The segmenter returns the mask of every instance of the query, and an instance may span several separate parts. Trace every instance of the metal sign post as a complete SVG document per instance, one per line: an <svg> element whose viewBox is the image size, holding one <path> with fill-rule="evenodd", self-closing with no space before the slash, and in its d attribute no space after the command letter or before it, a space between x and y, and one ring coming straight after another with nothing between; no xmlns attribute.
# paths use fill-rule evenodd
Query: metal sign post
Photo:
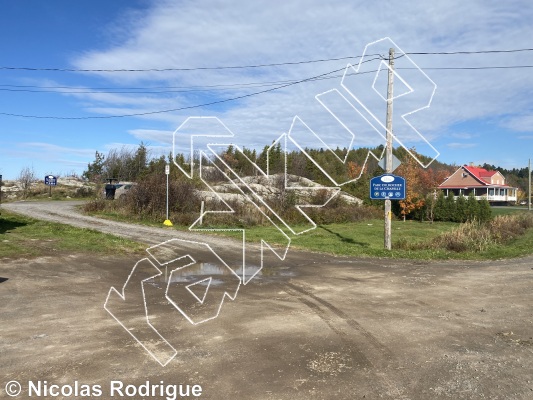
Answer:
<svg viewBox="0 0 533 400"><path fill-rule="evenodd" d="M530 212L531 210L531 158L529 159L528 170L529 174L528 175L528 183L529 183L527 191L527 208Z"/></svg>
<svg viewBox="0 0 533 400"><path fill-rule="evenodd" d="M56 177L52 175L47 175L49 176L45 176L44 183L49 186L49 197L51 197L51 192L52 186L56 186L57 184L57 177Z"/></svg>
<svg viewBox="0 0 533 400"><path fill-rule="evenodd" d="M173 226L172 222L169 219L169 180L170 166L168 163L166 166L165 164L166 184L166 220L164 221L164 225L167 226Z"/></svg>

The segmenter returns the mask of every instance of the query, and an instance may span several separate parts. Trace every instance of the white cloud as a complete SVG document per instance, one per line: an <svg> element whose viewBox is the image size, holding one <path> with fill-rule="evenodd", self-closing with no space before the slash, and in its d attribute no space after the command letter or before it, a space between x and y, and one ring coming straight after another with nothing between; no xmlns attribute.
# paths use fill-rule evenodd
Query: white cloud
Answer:
<svg viewBox="0 0 533 400"><path fill-rule="evenodd" d="M78 148L66 147L48 143L36 142L25 142L18 145L25 151L33 154L39 158L53 158L64 157L65 155L86 157L89 156L94 156L96 150L92 149L82 149Z"/></svg>
<svg viewBox="0 0 533 400"><path fill-rule="evenodd" d="M173 131L156 130L140 129L135 129L133 130L127 131L138 140L150 143L154 142L159 143L165 143L170 146L172 142Z"/></svg>
<svg viewBox="0 0 533 400"><path fill-rule="evenodd" d="M213 1L191 2L159 1L145 15L133 14L121 21L120 32L131 32L119 43L114 42L110 47L88 51L72 62L79 68L125 68L132 69L247 65L343 56L360 54L367 43L388 35L406 51L439 51L529 47L531 6L490 1L450 2L435 4L420 1L384 6L379 3L355 3L340 1L287 1L272 7L271 2ZM438 90L430 109L416 115L416 125L424 135L433 137L450 125L459 122L520 111L529 101L524 88L533 88L533 76L514 70L454 71L426 69L426 73L438 84ZM314 95L332 87L339 87L339 78L317 82L295 85L282 90L223 104L212 109L195 108L169 113L146 115L142 119L167 123L170 130L174 128L189 115L216 115L232 126L245 144L267 144L289 128L292 117L314 107ZM201 86L263 81L274 81L305 78L343 67L344 61L271 68L158 72L102 73L95 74L119 85ZM108 115L181 108L239 96L259 90L241 88L235 90L168 94L156 96L91 93L76 95L90 104L88 111ZM439 56L411 56L422 67L478 66L523 64L527 53L508 53L503 55ZM330 126L330 115L323 113L309 113L317 128ZM410 82L417 91L421 84L416 77ZM374 108L384 115L384 108L376 102ZM394 107L400 111L405 96ZM399 75L409 75L407 71L398 70ZM363 143L373 140L365 136ZM377 21L388 21L386 25Z"/></svg>
<svg viewBox="0 0 533 400"><path fill-rule="evenodd" d="M457 142L454 142L446 144L447 147L454 149L464 149L471 148L479 146L478 145L474 143L465 143Z"/></svg>
<svg viewBox="0 0 533 400"><path fill-rule="evenodd" d="M533 115L520 115L516 116L512 116L504 119L500 125L518 132L533 132ZM523 138L522 136L518 138Z"/></svg>

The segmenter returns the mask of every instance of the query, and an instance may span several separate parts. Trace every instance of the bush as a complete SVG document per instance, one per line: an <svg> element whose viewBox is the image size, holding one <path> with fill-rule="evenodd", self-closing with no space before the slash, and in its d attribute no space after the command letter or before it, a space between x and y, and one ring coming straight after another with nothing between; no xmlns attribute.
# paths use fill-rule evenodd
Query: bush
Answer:
<svg viewBox="0 0 533 400"><path fill-rule="evenodd" d="M86 212L99 212L105 210L107 206L107 204L106 200L100 199L95 199L84 204L83 209Z"/></svg>
<svg viewBox="0 0 533 400"><path fill-rule="evenodd" d="M474 221L470 221L460 225L457 229L441 234L428 244L428 248L438 247L457 252L471 251L480 252L485 251L493 245L504 244L509 242L524 234L529 229L533 227L533 214L522 214L499 216L487 222Z"/></svg>
<svg viewBox="0 0 533 400"><path fill-rule="evenodd" d="M123 199L119 200L120 205L124 207L128 212L143 217L149 217L155 219L166 218L166 175L162 174L153 174L148 176L132 188ZM200 201L196 193L194 185L191 181L184 179L174 179L169 182L169 191L168 195L169 207L169 214L198 212Z"/></svg>

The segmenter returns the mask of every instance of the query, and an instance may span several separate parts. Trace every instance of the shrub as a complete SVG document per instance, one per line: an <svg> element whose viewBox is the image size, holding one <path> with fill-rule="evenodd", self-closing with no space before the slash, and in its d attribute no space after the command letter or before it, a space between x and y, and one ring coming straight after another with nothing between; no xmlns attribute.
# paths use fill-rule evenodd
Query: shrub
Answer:
<svg viewBox="0 0 533 400"><path fill-rule="evenodd" d="M95 199L84 204L83 209L86 212L97 212L105 210L107 205L105 200L101 199Z"/></svg>
<svg viewBox="0 0 533 400"><path fill-rule="evenodd" d="M504 244L509 242L524 234L529 229L533 227L533 214L522 214L499 216L487 222L482 222L475 220L461 224L458 228L440 235L427 244L428 248L436 247L458 252L469 251L481 252L486 250L493 245Z"/></svg>
<svg viewBox="0 0 533 400"><path fill-rule="evenodd" d="M148 176L132 188L119 202L128 212L141 217L148 217L156 219L160 219L166 217L166 176L163 174L153 174ZM195 191L194 184L190 181L185 179L173 180L169 184L169 190L168 194L169 204L169 214L186 213L193 211L198 212L200 201Z"/></svg>

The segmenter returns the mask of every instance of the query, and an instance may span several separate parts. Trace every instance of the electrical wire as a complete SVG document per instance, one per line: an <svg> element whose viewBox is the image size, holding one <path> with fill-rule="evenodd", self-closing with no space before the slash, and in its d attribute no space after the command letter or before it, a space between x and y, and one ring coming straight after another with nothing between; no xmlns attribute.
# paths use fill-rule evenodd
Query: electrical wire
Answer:
<svg viewBox="0 0 533 400"><path fill-rule="evenodd" d="M260 68L281 66L306 64L324 62L337 61L353 59L363 57L361 56L352 56L348 57L343 57L324 59L310 60L291 62L274 63L238 66L225 66L203 67L177 68L160 68L138 69L81 69L59 68L47 68L25 67L14 67L4 66L0 67L0 70L14 70L37 71L60 72L165 72L209 70L243 69ZM370 56L376 56L379 54L367 55Z"/></svg>
<svg viewBox="0 0 533 400"><path fill-rule="evenodd" d="M213 85L202 87L178 87L183 90L146 91L142 88L129 88L136 91L98 91L90 90L74 91L69 87L49 87L56 89L68 89L67 91L47 90L30 90L31 86L0 85L0 91L21 92L52 92L65 94L74 93L111 93L144 94L175 93L241 89L253 87L275 86L266 89L229 98L215 101L178 108L117 115L72 117L29 115L0 112L0 115L16 117L39 119L76 120L97 119L106 119L142 116L174 112L220 104L279 90L291 86L307 82L329 79L336 79L343 75L331 75L346 69L344 67L339 69L304 79L297 80L266 82L254 82L242 84ZM58 71L69 72L141 72L164 71L182 71L205 70L254 68L313 63L361 58L363 56L354 56L304 61L240 66L212 67L129 70L123 69L112 70L96 69L92 70L86 69L39 68L19 67L0 67L0 70ZM530 47L525 49L439 52L418 52L404 53L394 59L398 59L407 55L451 55L509 53L533 51ZM435 67L421 68L425 70L479 70L533 68L533 65L515 65L513 66L490 66L468 67ZM363 63L374 61L378 59L387 60L385 56L378 54L374 54L374 58L363 61ZM362 72L367 73L377 72L375 70ZM397 68L401 69L418 69L416 68ZM143 89L141 92L136 89Z"/></svg>
<svg viewBox="0 0 533 400"><path fill-rule="evenodd" d="M86 69L64 68L49 68L0 66L0 70L44 71L51 72L141 72L165 72L188 71L211 70L240 69L260 68L292 65L296 65L325 62L346 60L360 58L363 56L350 56L348 57L342 57L322 59L275 63L233 66L194 67L184 68L159 68L137 69ZM406 55L457 55L486 54L507 53L526 52L533 51L533 48L521 48L523 49L500 50L463 51L445 52L407 52ZM369 57L378 56L379 54L366 55Z"/></svg>
<svg viewBox="0 0 533 400"><path fill-rule="evenodd" d="M345 69L344 67L332 71L304 79L260 91L242 95L230 98L201 104L171 109L153 111L118 115L98 116L71 117L49 116L26 115L20 114L0 112L0 115L25 118L40 119L69 120L107 119L112 119L121 118L142 116L158 114L181 111L191 109L204 107L221 104L242 99L278 90L291 86L302 83L334 73L339 72ZM376 58L363 61L366 62L370 62L381 58L376 56Z"/></svg>
<svg viewBox="0 0 533 400"><path fill-rule="evenodd" d="M58 86L34 86L28 85L24 86L20 85L0 85L0 91L11 92L46 93L75 94L154 94L177 93L210 92L217 91L240 90L249 88L268 87L302 82L298 80L281 80L283 81L261 82L254 82L242 84L219 85L176 87L178 90L164 90L164 87L159 90L145 90L148 88L121 88L121 90L112 90L116 88L89 88ZM490 66L468 67L419 67L423 70L480 70L503 69L512 69L533 68L533 65L516 65L512 66ZM334 75L306 79L305 82L310 81L315 81L335 79L343 76L341 75ZM419 69L414 67L400 67L395 70L414 70ZM372 70L359 73L363 74L375 72L379 70ZM357 75L352 73L347 76ZM159 89L156 86L152 89ZM58 89L56 90L46 90L48 89ZM34 88L39 90L28 89Z"/></svg>

